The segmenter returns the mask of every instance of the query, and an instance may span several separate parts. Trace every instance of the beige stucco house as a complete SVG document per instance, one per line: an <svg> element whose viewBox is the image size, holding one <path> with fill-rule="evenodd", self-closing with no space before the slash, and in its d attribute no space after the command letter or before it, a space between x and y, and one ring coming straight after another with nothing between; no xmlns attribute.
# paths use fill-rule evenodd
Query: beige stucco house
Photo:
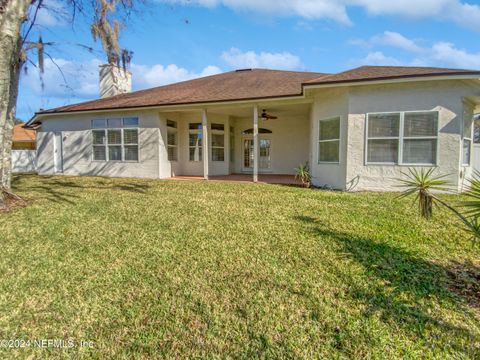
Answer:
<svg viewBox="0 0 480 360"><path fill-rule="evenodd" d="M88 175L157 178L169 178L173 176L211 176L245 173L257 180L259 174L292 174L300 163L310 162L314 185L346 190L396 190L397 180L408 167L436 167L438 174L448 175L450 181L461 189L464 179L471 175L472 118L480 102L480 71L431 68L393 67L370 67L366 66L336 74L249 69L239 70L141 91L127 93L54 109L38 112L29 123L39 125L37 132L37 167L40 174Z"/></svg>

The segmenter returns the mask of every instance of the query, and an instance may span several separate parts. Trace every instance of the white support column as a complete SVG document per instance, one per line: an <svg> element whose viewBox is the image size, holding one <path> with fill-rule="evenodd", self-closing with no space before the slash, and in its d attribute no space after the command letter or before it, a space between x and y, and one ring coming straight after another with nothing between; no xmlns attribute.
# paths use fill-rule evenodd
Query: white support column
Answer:
<svg viewBox="0 0 480 360"><path fill-rule="evenodd" d="M227 165L227 172L230 176L231 172L231 160L230 156L231 148L232 145L230 139L231 139L230 128L230 116L228 116L225 125L225 133L224 131L225 137L225 142L227 146L225 148L225 158Z"/></svg>
<svg viewBox="0 0 480 360"><path fill-rule="evenodd" d="M253 133L254 151L253 172L253 180L254 182L258 182L258 178L259 158L259 153L258 132L258 107L259 106L255 105L253 111Z"/></svg>
<svg viewBox="0 0 480 360"><path fill-rule="evenodd" d="M209 154L208 129L208 125L207 110L203 108L202 113L202 145L203 143L202 150L203 167L204 179L208 181L209 175Z"/></svg>

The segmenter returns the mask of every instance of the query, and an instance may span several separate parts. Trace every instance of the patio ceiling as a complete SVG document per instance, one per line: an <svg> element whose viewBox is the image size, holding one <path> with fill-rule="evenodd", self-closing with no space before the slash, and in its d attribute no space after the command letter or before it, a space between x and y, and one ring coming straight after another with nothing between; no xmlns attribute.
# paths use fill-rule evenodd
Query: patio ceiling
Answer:
<svg viewBox="0 0 480 360"><path fill-rule="evenodd" d="M308 116L310 112L311 107L311 103L299 103L295 104L284 104L286 105L276 104L271 105L263 104L257 104L260 112L265 109L271 114L277 116L298 116L296 115L304 116ZM252 117L253 106L231 106L229 107L222 107L208 108L208 114L216 114L227 115L241 118ZM188 109L187 112L199 112L201 109ZM183 112L178 110L173 112Z"/></svg>

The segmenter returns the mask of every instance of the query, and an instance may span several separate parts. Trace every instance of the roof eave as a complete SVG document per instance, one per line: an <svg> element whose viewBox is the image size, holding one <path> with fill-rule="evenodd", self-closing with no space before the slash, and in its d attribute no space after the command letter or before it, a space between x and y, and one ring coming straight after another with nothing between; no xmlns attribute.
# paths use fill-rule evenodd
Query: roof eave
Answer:
<svg viewBox="0 0 480 360"><path fill-rule="evenodd" d="M303 87L314 88L344 86L355 86L375 84L396 83L402 82L423 81L457 80L472 79L480 79L480 72L465 73L440 74L410 75L405 75L386 78L382 77L367 79L339 80L341 81L327 81L309 82L303 83Z"/></svg>
<svg viewBox="0 0 480 360"><path fill-rule="evenodd" d="M261 101L292 100L304 100L305 96L302 90L302 93L298 94L274 96L232 100L217 100L198 102L188 102L181 103L144 105L123 107L94 109L60 111L56 112L36 112L32 118L25 124L27 125L32 124L44 117L49 116L79 113L113 112L118 111L141 110L166 109L179 108L191 108L219 106L249 104Z"/></svg>

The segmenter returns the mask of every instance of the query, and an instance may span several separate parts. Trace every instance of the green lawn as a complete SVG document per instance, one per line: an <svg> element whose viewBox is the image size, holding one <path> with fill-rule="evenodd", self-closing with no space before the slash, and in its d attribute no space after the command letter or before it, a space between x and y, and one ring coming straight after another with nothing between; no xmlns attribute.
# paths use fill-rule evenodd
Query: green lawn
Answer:
<svg viewBox="0 0 480 360"><path fill-rule="evenodd" d="M281 186L215 182L156 181L125 179L22 176L15 177L13 185L17 193L34 200L31 206L0 214L0 339L68 339L94 341L94 347L15 349L0 348L0 358L35 356L39 358L71 356L101 358L203 357L216 358L288 357L427 358L480 358L480 310L478 306L480 262L480 252L458 228L459 222L443 209L436 209L431 223L420 219L410 199L396 200L394 194L328 192Z"/></svg>

